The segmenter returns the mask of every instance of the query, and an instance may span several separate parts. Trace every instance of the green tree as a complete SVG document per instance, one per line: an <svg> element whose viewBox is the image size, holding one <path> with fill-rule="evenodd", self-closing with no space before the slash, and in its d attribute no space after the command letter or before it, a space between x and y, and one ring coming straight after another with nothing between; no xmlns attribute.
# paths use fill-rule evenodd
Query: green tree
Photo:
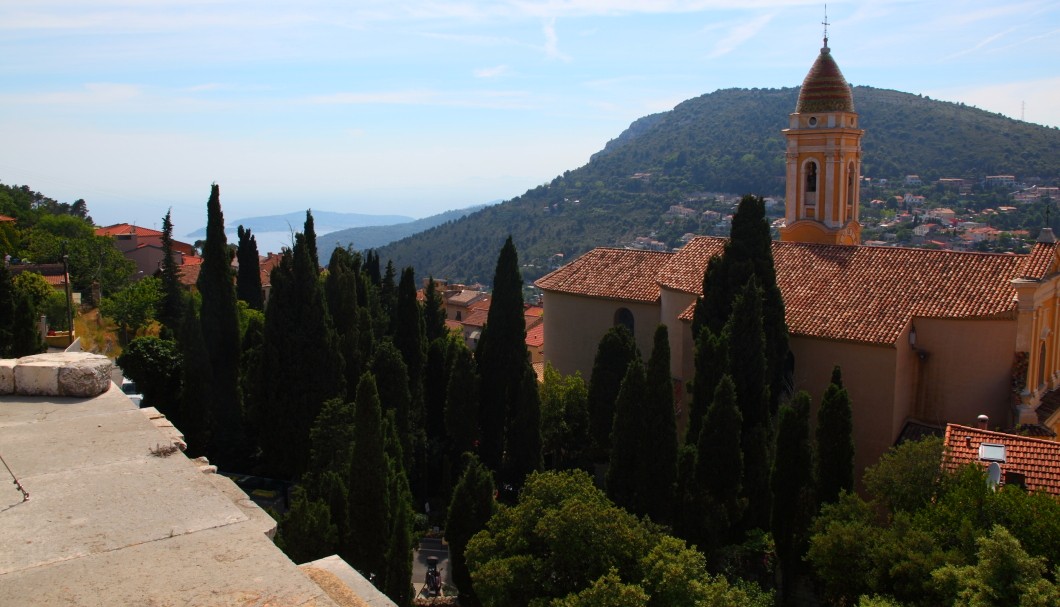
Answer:
<svg viewBox="0 0 1060 607"><path fill-rule="evenodd" d="M238 264L238 268L236 280L237 299L244 301L253 309L262 311L264 307L259 256L256 240L250 229L245 229L241 224L237 229L238 243L236 256Z"/></svg>
<svg viewBox="0 0 1060 607"><path fill-rule="evenodd" d="M206 395L211 413L211 434L210 455L221 465L229 465L245 456L248 448L242 414L243 406L239 383L240 337L235 293L223 217L219 197L219 187L213 183L207 206L206 242L203 251L203 260L197 281L197 287L202 299L200 318L201 329L212 374L212 383Z"/></svg>
<svg viewBox="0 0 1060 607"><path fill-rule="evenodd" d="M817 451L816 472L819 499L823 503L835 502L841 491L853 491L854 481L854 453L852 415L852 408L847 390L841 386L841 375L837 366L832 375L833 382L827 387L818 411L816 438Z"/></svg>
<svg viewBox="0 0 1060 607"><path fill-rule="evenodd" d="M569 376L562 376L550 363L546 362L544 372L544 380L540 387L543 453L550 469L559 469L587 466L589 462L585 458L589 437L588 392L579 372Z"/></svg>
<svg viewBox="0 0 1060 607"><path fill-rule="evenodd" d="M695 514L699 514L692 527L694 533L692 537L708 555L722 544L737 541L733 529L743 513L747 503L743 496L744 461L742 443L742 416L737 403L735 386L730 375L723 375L715 389L713 400L704 417L696 446L697 456L695 461L694 484L703 495L702 502L696 502Z"/></svg>
<svg viewBox="0 0 1060 607"><path fill-rule="evenodd" d="M511 418L507 425L505 442L507 450L504 466L504 477L515 487L520 487L527 474L543 469L541 431L540 404L537 376L527 358L522 368L514 370L522 373L518 390L509 403Z"/></svg>
<svg viewBox="0 0 1060 607"><path fill-rule="evenodd" d="M640 436L643 428L640 410L643 405L647 388L644 368L638 357L629 364L625 377L622 381L615 404L614 427L611 438L612 447L609 467L606 476L607 496L619 506L635 511L641 500L638 493L643 489L640 484L642 456Z"/></svg>
<svg viewBox="0 0 1060 607"><path fill-rule="evenodd" d="M296 486L293 492L290 509L279 523L276 543L294 563L307 563L335 553L335 549L338 544L338 530L332 521L328 505L324 500L310 500L302 487Z"/></svg>
<svg viewBox="0 0 1060 607"><path fill-rule="evenodd" d="M12 344L12 332L14 320L15 301L16 295L11 276L6 262L0 264L0 356L5 357L9 356Z"/></svg>
<svg viewBox="0 0 1060 607"><path fill-rule="evenodd" d="M122 328L122 343L126 344L142 329L146 328L154 318L162 296L160 280L154 277L147 277L126 287L112 296L103 298L100 304L100 312L105 316L111 319Z"/></svg>
<svg viewBox="0 0 1060 607"><path fill-rule="evenodd" d="M16 275L11 278L12 285L16 292L23 293L29 297L35 308L43 308L47 303L49 299L56 291L41 274L36 272L24 271Z"/></svg>
<svg viewBox="0 0 1060 607"><path fill-rule="evenodd" d="M445 324L446 316L445 302L438 292L433 276L429 276L425 290L423 310L426 338L428 343L445 336L448 331Z"/></svg>
<svg viewBox="0 0 1060 607"><path fill-rule="evenodd" d="M451 575L454 583L460 591L461 604L474 607L480 604L474 593L471 577L466 561L465 552L468 543L473 536L484 528L497 509L495 498L495 488L490 471L472 454L467 454L464 464L464 469L454 489L448 509L445 527L445 537L449 545Z"/></svg>
<svg viewBox="0 0 1060 607"><path fill-rule="evenodd" d="M809 435L810 395L804 391L799 391L791 405L782 405L779 411L776 447L771 479L773 499L772 516L772 531L782 576L781 593L784 604L794 604L793 590L800 571L800 564L806 548L811 520L816 510L813 496L812 451Z"/></svg>
<svg viewBox="0 0 1060 607"><path fill-rule="evenodd" d="M641 454L642 503L639 512L648 515L656 522L671 523L672 504L677 472L677 445L674 406L674 392L670 369L670 350L667 326L660 324L654 333L654 343L646 374L645 400L640 410L642 417L640 438L641 444Z"/></svg>
<svg viewBox="0 0 1060 607"><path fill-rule="evenodd" d="M169 415L173 422L184 433L187 446L187 453L192 456L205 453L209 444L211 425L212 410L208 407L208 392L212 383L213 369L209 362L195 298L190 296L185 298L185 308L179 332L180 357L182 361L180 404L176 411Z"/></svg>
<svg viewBox="0 0 1060 607"><path fill-rule="evenodd" d="M619 325L608 330L599 343L591 374L588 395L588 403L592 438L598 452L597 460L605 460L611 449L611 434L614 421L616 402L620 386L630 364L635 359L641 358L633 336L626 327Z"/></svg>
<svg viewBox="0 0 1060 607"><path fill-rule="evenodd" d="M134 339L115 360L125 376L135 381L143 397L142 406L155 408L167 416L172 416L178 410L181 387L181 377L182 361L178 344L172 340L161 339L153 336L145 336Z"/></svg>
<svg viewBox="0 0 1060 607"><path fill-rule="evenodd" d="M361 310L358 302L360 277L357 267L358 259L347 249L336 247L332 252L328 265L328 271L324 286L328 310L332 318L345 366L344 376L346 385L351 387L355 386L367 360L372 354L371 348L362 347L359 320ZM371 335L369 330L366 338Z"/></svg>
<svg viewBox="0 0 1060 607"><path fill-rule="evenodd" d="M27 293L15 291L15 304L13 313L12 336L11 356L16 358L42 353L46 348L40 334L38 323L39 318L31 296Z"/></svg>
<svg viewBox="0 0 1060 607"><path fill-rule="evenodd" d="M728 372L728 345L723 340L723 335L714 333L709 327L702 327L695 341L694 362L695 367L692 389L692 401L689 412L689 420L685 442L695 444L699 437L702 420L708 408L713 401L716 388L722 376Z"/></svg>
<svg viewBox="0 0 1060 607"><path fill-rule="evenodd" d="M380 582L386 571L386 551L389 544L389 530L387 522L390 515L387 483L389 467L384 451L384 435L381 409L374 375L365 372L358 385L356 395L353 448L347 485L349 492L349 517L350 539L339 553L349 564L370 579L372 575L379 576Z"/></svg>
<svg viewBox="0 0 1060 607"><path fill-rule="evenodd" d="M395 430L394 411L388 411L384 421L384 447L387 470L386 485L388 489L387 526L388 539L385 553L386 567L381 584L377 584L389 598L399 605L408 605L412 598L411 586L412 566L412 521L413 517L412 498L408 479L403 464L404 457L401 450L401 442Z"/></svg>
<svg viewBox="0 0 1060 607"><path fill-rule="evenodd" d="M461 455L466 452L477 452L480 437L478 417L480 408L478 394L479 381L474 357L461 338L454 343L452 370L446 390L446 399L444 419L449 448L449 459L455 465L459 465Z"/></svg>
<svg viewBox="0 0 1060 607"><path fill-rule="evenodd" d="M180 282L180 271L174 255L173 248L171 211L167 211L162 223L162 235L161 239L162 255L159 277L161 284L161 300L159 304L157 317L160 323L172 332L179 328L183 316L184 290Z"/></svg>
<svg viewBox="0 0 1060 607"><path fill-rule="evenodd" d="M943 456L943 442L941 437L927 437L921 440L905 442L885 453L877 464L866 469L863 479L867 491L891 512L914 512L928 506L939 492L943 478L943 469L939 464Z"/></svg>
<svg viewBox="0 0 1060 607"><path fill-rule="evenodd" d="M412 398L409 386L409 376L405 362L400 352L389 338L385 338L377 347L369 368L377 382L379 397L383 411L395 411L395 430L401 442L406 464L412 466L412 461L414 438L412 426Z"/></svg>

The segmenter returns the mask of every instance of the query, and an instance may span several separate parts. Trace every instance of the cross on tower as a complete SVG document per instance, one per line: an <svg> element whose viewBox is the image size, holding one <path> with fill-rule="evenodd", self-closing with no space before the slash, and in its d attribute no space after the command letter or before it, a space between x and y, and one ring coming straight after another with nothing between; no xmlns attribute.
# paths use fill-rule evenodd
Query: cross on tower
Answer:
<svg viewBox="0 0 1060 607"><path fill-rule="evenodd" d="M828 27L829 23L827 17L827 4L825 4L825 15L824 20L822 23L824 27L824 47L828 49Z"/></svg>

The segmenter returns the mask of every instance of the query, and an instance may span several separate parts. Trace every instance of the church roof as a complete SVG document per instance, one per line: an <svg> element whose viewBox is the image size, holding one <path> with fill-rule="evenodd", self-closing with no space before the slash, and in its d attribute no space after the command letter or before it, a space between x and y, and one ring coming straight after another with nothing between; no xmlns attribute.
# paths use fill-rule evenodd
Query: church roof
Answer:
<svg viewBox="0 0 1060 607"><path fill-rule="evenodd" d="M546 291L556 291L593 297L649 302L657 301L660 294L658 280L659 269L673 257L673 253L639 250L598 248L590 251L568 264L536 281L535 285Z"/></svg>
<svg viewBox="0 0 1060 607"><path fill-rule="evenodd" d="M1056 254L1057 242L1037 242L1029 255L1026 256L1017 276L1019 278L1031 280L1041 280L1051 269L1053 260Z"/></svg>
<svg viewBox="0 0 1060 607"><path fill-rule="evenodd" d="M1028 256L885 247L834 245L773 241L772 246L778 281L785 302L787 323L792 334L831 339L893 345L913 317L954 318L1005 318L1015 310L1015 291L1009 281L1024 272ZM589 296L651 302L657 298L659 287L701 296L704 269L711 256L722 254L726 238L698 237L674 254L608 249L596 249L536 282L542 289ZM688 320L692 310L688 310L681 317Z"/></svg>
<svg viewBox="0 0 1060 607"><path fill-rule="evenodd" d="M825 40L825 45L802 83L796 109L796 113L826 112L839 111L854 112L853 98L851 89L832 56Z"/></svg>

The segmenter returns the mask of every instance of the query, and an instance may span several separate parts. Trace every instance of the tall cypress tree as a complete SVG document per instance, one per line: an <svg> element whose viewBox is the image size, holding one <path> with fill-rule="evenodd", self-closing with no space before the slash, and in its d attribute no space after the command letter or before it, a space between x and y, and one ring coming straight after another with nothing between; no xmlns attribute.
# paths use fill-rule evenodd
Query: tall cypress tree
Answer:
<svg viewBox="0 0 1060 607"><path fill-rule="evenodd" d="M402 462L404 458L401 448L401 444L394 427L394 412L390 410L384 419L384 450L387 467L388 507L387 533L388 539L385 556L386 560L386 569L381 587L386 595L398 605L408 605L411 601L412 547L412 527L413 513L411 492L408 479Z"/></svg>
<svg viewBox="0 0 1060 607"><path fill-rule="evenodd" d="M212 373L212 384L206 393L211 413L211 439L210 452L222 467L246 456L247 448L242 410L242 399L239 382L240 341L238 315L228 249L219 197L219 187L214 183L207 206L207 225L202 264L196 285L202 298L200 324Z"/></svg>
<svg viewBox="0 0 1060 607"><path fill-rule="evenodd" d="M209 444L212 411L209 407L208 390L213 382L213 369L209 363L208 356L194 297L186 296L183 316L179 331L180 339L178 343L183 363L181 385L180 404L175 414L170 416L175 425L184 433L189 456L204 454Z"/></svg>
<svg viewBox="0 0 1060 607"><path fill-rule="evenodd" d="M721 544L736 540L733 529L742 516L747 501L742 497L744 480L744 463L742 438L742 416L737 402L736 389L731 377L726 374L718 382L712 401L704 417L696 445L697 451L695 483L702 491L705 498L699 526L703 533L700 545L707 552Z"/></svg>
<svg viewBox="0 0 1060 607"><path fill-rule="evenodd" d="M400 352L408 370L408 386L412 398L409 419L410 426L417 435L422 429L424 399L423 388L423 377L426 360L427 344L423 314L418 300L413 268L407 267L402 271L397 291L393 320L394 332L394 344Z"/></svg>
<svg viewBox="0 0 1060 607"><path fill-rule="evenodd" d="M429 343L437 339L446 335L447 331L445 323L446 317L445 303L442 297L438 292L433 276L430 276L425 289L423 310L426 338Z"/></svg>
<svg viewBox="0 0 1060 607"><path fill-rule="evenodd" d="M236 255L238 263L237 282L237 298L247 303L250 308L257 310L263 310L264 306L261 281L259 253L256 240L250 229L245 229L241 224L237 229L238 242Z"/></svg>
<svg viewBox="0 0 1060 607"><path fill-rule="evenodd" d="M463 472L455 488L449 505L445 527L445 535L450 551L450 564L452 580L460 591L460 603L469 607L481 605L473 591L472 582L465 558L465 549L472 536L484 528L497 509L494 497L495 487L489 470L473 455L468 455Z"/></svg>
<svg viewBox="0 0 1060 607"><path fill-rule="evenodd" d="M395 411L395 430L400 440L405 459L404 465L412 466L413 443L414 439L411 420L412 397L409 388L409 378L407 368L400 353L388 337L378 345L370 365L370 369L377 383L380 402L385 412Z"/></svg>
<svg viewBox="0 0 1060 607"><path fill-rule="evenodd" d="M592 370L589 384L588 401L591 434L597 450L596 461L605 461L611 449L611 434L614 421L616 402L621 383L631 362L640 357L634 338L626 327L619 325L608 330L599 343Z"/></svg>
<svg viewBox="0 0 1060 607"><path fill-rule="evenodd" d="M389 542L389 492L387 486L389 467L385 454L384 433L381 409L374 376L366 371L358 384L356 394L353 448L347 485L349 492L349 519L350 539L340 550L340 555L352 566L368 578L374 574L381 582L386 573L386 553Z"/></svg>
<svg viewBox="0 0 1060 607"><path fill-rule="evenodd" d="M799 570L799 565L807 547L810 524L815 512L813 493L812 453L809 432L810 395L803 391L796 395L791 405L782 405L779 411L776 450L772 474L773 507L772 512L772 530L782 577L781 594L783 604L795 604L792 593Z"/></svg>
<svg viewBox="0 0 1060 607"><path fill-rule="evenodd" d="M665 523L671 522L673 497L677 471L677 446L674 407L674 392L670 369L670 351L667 326L660 324L655 331L652 354L649 359L646 377L646 395L641 411L643 418L640 438L643 450L641 460L643 491L642 511L655 521Z"/></svg>
<svg viewBox="0 0 1060 607"><path fill-rule="evenodd" d="M522 374L522 381L514 394L514 399L508 403L511 417L507 425L505 442L507 451L506 472L506 480L515 487L521 487L526 477L531 473L542 469L542 453L540 399L536 373L527 359L521 370Z"/></svg>
<svg viewBox="0 0 1060 607"><path fill-rule="evenodd" d="M495 471L500 470L505 446L506 428L510 428L513 419L540 417L538 413L519 411L518 406L539 407L539 400L518 393L531 387L525 382L526 369L530 364L525 339L525 326L522 290L523 283L519 269L516 249L509 235L499 254L493 281L492 299L486 322L476 352L476 358L481 380L480 400L481 412L480 418L482 438L481 455L484 463ZM536 442L540 446L540 426L524 429L537 434Z"/></svg>
<svg viewBox="0 0 1060 607"><path fill-rule="evenodd" d="M362 351L360 331L358 323L360 307L358 302L360 277L357 272L355 256L346 249L337 246L332 252L328 266L328 272L324 287L327 305L338 339L338 346L345 363L344 376L348 387L356 386L365 364L365 357L370 356L372 351Z"/></svg>
<svg viewBox="0 0 1060 607"><path fill-rule="evenodd" d="M449 459L455 465L459 465L463 452L476 452L480 437L479 420L479 380L473 355L462 340L458 340L454 346L452 369L446 391L446 398L444 418L449 447Z"/></svg>
<svg viewBox="0 0 1060 607"><path fill-rule="evenodd" d="M818 413L816 435L816 474L818 486L818 497L821 503L833 503L837 501L841 491L853 491L854 481L854 450L852 420L852 407L848 393L842 386L841 373L837 365L833 370L832 381L826 389Z"/></svg>
<svg viewBox="0 0 1060 607"><path fill-rule="evenodd" d="M157 315L158 321L171 332L175 333L179 327L183 316L184 292L179 279L179 271L173 250L171 211L167 211L162 223L162 235L161 239L162 255L160 272L162 291L162 296Z"/></svg>
<svg viewBox="0 0 1060 607"><path fill-rule="evenodd" d="M703 326L695 340L694 363L695 368L692 389L692 401L689 413L689 423L686 435L686 444L695 444L699 437L702 420L714 398L714 394L721 377L728 372L728 345L724 340L724 335L715 333L709 327Z"/></svg>
<svg viewBox="0 0 1060 607"><path fill-rule="evenodd" d="M607 495L615 504L635 512L640 499L641 481L642 444L640 440L642 429L642 420L640 410L644 403L647 386L644 367L638 356L629 364L626 374L621 383L615 406L614 424L611 439L612 448L609 466L606 477Z"/></svg>
<svg viewBox="0 0 1060 607"><path fill-rule="evenodd" d="M305 244L309 258L314 268L319 268L320 264L320 260L317 247L317 241L315 231L315 223L312 215L311 210L307 209L306 213L306 217L303 228L303 232L305 239Z"/></svg>

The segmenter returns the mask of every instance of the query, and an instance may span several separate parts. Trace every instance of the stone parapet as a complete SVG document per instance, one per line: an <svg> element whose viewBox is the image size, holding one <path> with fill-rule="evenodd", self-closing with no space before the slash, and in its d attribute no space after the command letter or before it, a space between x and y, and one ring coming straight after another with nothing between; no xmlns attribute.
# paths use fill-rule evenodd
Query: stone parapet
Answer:
<svg viewBox="0 0 1060 607"><path fill-rule="evenodd" d="M0 359L0 395L45 396L63 396L89 398L97 396L108 390L111 384L110 374L114 363L105 356L82 352L64 353L41 354L14 359Z"/></svg>

